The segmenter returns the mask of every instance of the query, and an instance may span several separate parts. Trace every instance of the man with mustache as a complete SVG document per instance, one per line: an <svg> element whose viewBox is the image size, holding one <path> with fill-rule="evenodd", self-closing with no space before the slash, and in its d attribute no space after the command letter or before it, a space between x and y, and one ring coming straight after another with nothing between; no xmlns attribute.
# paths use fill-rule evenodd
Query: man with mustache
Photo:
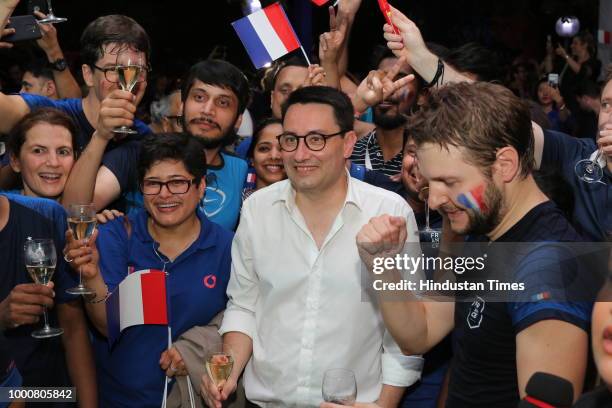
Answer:
<svg viewBox="0 0 612 408"><path fill-rule="evenodd" d="M404 115L410 112L416 103L420 86L419 81L413 80L400 88L373 108L373 121L376 126L374 130L356 143L350 159L353 163L363 166L368 169L378 170L390 177L395 176L401 172L402 158L402 151L404 144L404 127L406 120ZM398 60L392 53L386 52L378 64L378 70L386 73L392 69ZM394 81L413 73L412 67L404 63L396 77L391 79Z"/></svg>
<svg viewBox="0 0 612 408"><path fill-rule="evenodd" d="M506 292L512 302L490 301L489 292L479 292L479 297L467 291L461 299L458 292L454 294L455 302L418 301L411 292L402 303L381 301L386 326L406 354L425 353L453 330L454 361L451 367L447 407L514 407L525 394L525 385L535 371L545 371L567 379L574 384L574 395L580 395L585 374L588 348L588 325L590 309L588 302L576 302L578 295L571 279L580 271L578 263L559 261L568 247L539 245L544 242L573 242L581 239L560 211L538 187L531 174L534 166L530 115L527 105L502 86L480 82L448 85L432 93L425 110L417 113L409 128L416 142L420 171L429 182L429 205L444 215L443 237L451 238L469 234L469 241L496 243L485 250L490 253L485 266L489 278L500 270L500 265L506 265L510 278L525 285L524 292ZM406 236L405 223L395 217L383 216L372 219L360 232L357 239L365 265L372 265L372 256L392 257L400 251ZM499 249L504 243L532 243L520 257L507 246ZM474 274L467 273L460 279L475 279ZM445 253L450 249L443 240L441 251ZM389 251L389 242L397 245Z"/></svg>
<svg viewBox="0 0 612 408"><path fill-rule="evenodd" d="M248 81L242 72L229 63L219 60L207 60L195 64L188 73L181 92L184 129L192 135L201 139L205 146L203 157L207 164L207 188L201 206L209 219L229 229L234 229L237 223L241 202L241 191L246 179L247 165L245 161L224 152L224 147L233 143L236 137L235 130L239 127L242 115L250 99L250 91ZM77 183L79 187L74 190L79 192L81 202L93 201L98 209L102 209L120 197L124 192L124 197L132 207L142 207L143 200L136 181L136 164L139 158L140 143L131 143L129 147L109 152L107 160L116 165L121 171L112 172L104 165L98 170L103 145L113 138L112 129L132 117L135 107L131 101L133 97L130 93L116 91L115 98L103 100L97 131L102 144L89 147L74 167L80 164Z"/></svg>

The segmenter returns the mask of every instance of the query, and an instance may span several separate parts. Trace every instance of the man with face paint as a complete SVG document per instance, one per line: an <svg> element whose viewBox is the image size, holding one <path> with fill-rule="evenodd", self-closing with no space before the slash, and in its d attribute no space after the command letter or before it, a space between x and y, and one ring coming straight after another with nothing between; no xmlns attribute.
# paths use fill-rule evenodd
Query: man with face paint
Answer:
<svg viewBox="0 0 612 408"><path fill-rule="evenodd" d="M507 303L468 297L460 302L420 302L409 293L410 300L402 302L381 301L386 326L406 354L425 353L453 330L454 361L451 366L447 407L514 407L525 394L526 383L535 371L545 371L567 379L574 385L574 395L580 395L585 374L588 346L589 304L569 301L576 298L574 288L554 286L558 279L567 279L578 271L576 265L555 261L556 249L533 244L520 261L496 251L500 257L490 260L487 267L492 273L500 262L509 263L516 282L524 282L526 297ZM531 174L534 166L530 115L527 105L502 86L486 83L460 83L448 85L432 92L427 102L428 108L415 114L409 130L415 141L420 172L429 182L429 205L443 214L443 238L469 234L468 241L506 243L574 242L581 239L560 211L537 186ZM360 232L357 238L363 262L372 266L372 256L395 256L387 250L389 242L402 243L406 236L405 223L394 217L383 216L372 219ZM556 297L535 296L553 292ZM441 251L447 251L444 241Z"/></svg>
<svg viewBox="0 0 612 408"><path fill-rule="evenodd" d="M368 169L378 170L390 177L398 175L401 171L403 155L402 151L404 144L404 129L406 122L405 114L409 113L415 107L420 86L418 80L408 82L385 99L373 107L373 121L376 126L374 130L357 142L350 159L355 164L364 166ZM378 70L385 73L391 70L399 60L389 52L383 55L378 65ZM393 81L413 73L412 67L404 63Z"/></svg>

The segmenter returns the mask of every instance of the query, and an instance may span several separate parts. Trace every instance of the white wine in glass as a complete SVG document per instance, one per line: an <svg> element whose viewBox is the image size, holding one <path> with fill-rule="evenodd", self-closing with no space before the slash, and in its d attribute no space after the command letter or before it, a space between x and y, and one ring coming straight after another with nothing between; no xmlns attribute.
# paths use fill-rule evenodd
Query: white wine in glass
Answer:
<svg viewBox="0 0 612 408"><path fill-rule="evenodd" d="M116 67L119 84L122 90L132 92L133 89L137 82L140 82L144 80L144 75L146 71L145 66L144 54L127 47L119 51L117 56ZM113 132L123 134L138 134L137 131L126 126L121 126L113 130Z"/></svg>
<svg viewBox="0 0 612 408"><path fill-rule="evenodd" d="M234 362L233 354L230 347L226 344L220 343L214 343L207 346L206 360L205 363L207 372L210 378L217 387L222 386L229 377L232 371Z"/></svg>
<svg viewBox="0 0 612 408"><path fill-rule="evenodd" d="M95 207L93 204L75 204L69 206L68 223L75 239L79 240L88 239L92 236L95 231L97 223ZM75 295L86 295L95 294L95 291L85 286L82 281L82 274L79 270L79 282L78 286L66 290L67 293Z"/></svg>
<svg viewBox="0 0 612 408"><path fill-rule="evenodd" d="M55 270L57 259L54 241L50 239L33 239L29 238L24 245L24 257L26 268L32 279L36 284L47 285L51 280ZM63 334L62 328L55 328L50 326L48 320L47 308L43 306L44 327L31 333L32 337L39 339L57 336Z"/></svg>

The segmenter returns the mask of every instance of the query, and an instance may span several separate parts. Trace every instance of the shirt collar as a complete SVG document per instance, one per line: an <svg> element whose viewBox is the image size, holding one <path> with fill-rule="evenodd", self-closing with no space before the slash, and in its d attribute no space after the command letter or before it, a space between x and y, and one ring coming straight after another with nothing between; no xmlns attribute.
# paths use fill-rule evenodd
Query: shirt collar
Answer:
<svg viewBox="0 0 612 408"><path fill-rule="evenodd" d="M344 169L348 180L348 185L347 194L342 208L345 208L348 203L353 204L357 209L362 210L361 203L361 197L355 185L358 181L351 177L348 169ZM274 202L280 201L284 203L289 212L293 212L296 206L295 199L296 192L288 178L282 188L278 197Z"/></svg>
<svg viewBox="0 0 612 408"><path fill-rule="evenodd" d="M196 248L201 249L209 248L215 246L217 239L218 231L214 227L211 221L206 216L201 209L197 209L196 212L201 224L200 233L196 242ZM129 217L132 224L133 232L141 242L146 243L151 242L155 242L148 230L147 223L149 217L148 213L144 208L133 213L133 217Z"/></svg>

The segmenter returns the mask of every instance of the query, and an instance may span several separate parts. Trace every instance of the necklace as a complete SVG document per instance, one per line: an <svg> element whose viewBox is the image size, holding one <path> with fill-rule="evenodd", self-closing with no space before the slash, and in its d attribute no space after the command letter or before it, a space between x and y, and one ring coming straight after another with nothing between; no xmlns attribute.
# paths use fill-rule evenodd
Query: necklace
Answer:
<svg viewBox="0 0 612 408"><path fill-rule="evenodd" d="M150 233L153 240L152 247L155 254L163 265L162 268L162 272L168 273L166 269L167 264L172 263L188 248L199 238L199 232L195 238L187 242L187 244L181 248L178 252L178 254L175 258L171 259L166 256L162 257L157 250L156 245L156 241L151 230L150 229ZM153 221L150 218L149 220L152 224Z"/></svg>

